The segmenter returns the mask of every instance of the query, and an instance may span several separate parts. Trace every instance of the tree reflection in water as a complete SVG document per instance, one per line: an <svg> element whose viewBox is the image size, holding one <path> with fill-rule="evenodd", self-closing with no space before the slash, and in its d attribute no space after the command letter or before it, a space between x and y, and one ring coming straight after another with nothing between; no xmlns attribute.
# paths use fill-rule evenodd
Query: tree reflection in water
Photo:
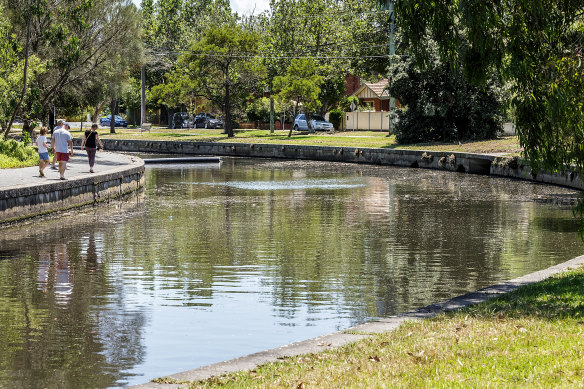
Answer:
<svg viewBox="0 0 584 389"><path fill-rule="evenodd" d="M41 387L83 388L120 386L127 377L127 372L142 360L144 351L141 341L146 312L125 308L123 290L108 282L107 267L102 266L103 248L103 225L94 222L85 213L83 218L65 217L68 225L48 220L37 221L22 227L9 229L0 240L1 248L12 251L13 257L4 257L0 264L0 361L0 387L28 388Z"/></svg>
<svg viewBox="0 0 584 389"><path fill-rule="evenodd" d="M0 386L30 387L110 387L134 383L312 337L427 304L537 270L574 257L582 252L568 203L579 195L567 189L493 178L425 170L296 161L225 159L221 165L152 167L146 170L146 197L115 203L4 230L0 237L0 351Z"/></svg>

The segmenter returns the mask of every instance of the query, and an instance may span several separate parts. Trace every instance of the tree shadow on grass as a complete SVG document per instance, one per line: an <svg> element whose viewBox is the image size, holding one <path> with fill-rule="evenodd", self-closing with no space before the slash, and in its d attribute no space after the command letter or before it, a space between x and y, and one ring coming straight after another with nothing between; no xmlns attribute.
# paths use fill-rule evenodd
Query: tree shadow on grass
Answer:
<svg viewBox="0 0 584 389"><path fill-rule="evenodd" d="M544 281L522 287L513 292L479 305L466 309L475 315L494 316L502 314L506 317L512 318L533 317L548 319L584 319L584 269L578 270L555 276Z"/></svg>

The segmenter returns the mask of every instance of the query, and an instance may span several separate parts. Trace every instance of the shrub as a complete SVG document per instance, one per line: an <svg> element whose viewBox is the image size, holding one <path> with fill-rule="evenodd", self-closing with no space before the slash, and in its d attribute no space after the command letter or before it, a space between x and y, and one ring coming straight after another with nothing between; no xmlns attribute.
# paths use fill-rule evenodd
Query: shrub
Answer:
<svg viewBox="0 0 584 389"><path fill-rule="evenodd" d="M16 141L16 140L11 139L9 140L0 140L0 168L8 168L32 166L38 164L38 155L37 150L33 147Z"/></svg>
<svg viewBox="0 0 584 389"><path fill-rule="evenodd" d="M425 68L419 68L411 57L402 57L390 69L391 83L389 92L401 102L403 108L397 110L397 122L395 128L396 142L401 143L419 143L439 141L453 141L487 139L495 138L502 130L504 114L504 90L495 80L483 88L474 86L467 82L460 68L441 62L437 53L430 42L428 48L429 60Z"/></svg>
<svg viewBox="0 0 584 389"><path fill-rule="evenodd" d="M335 129L335 130L339 130L342 121L343 115L344 114L342 110L337 108L332 110L329 113L329 119L330 123L332 123Z"/></svg>

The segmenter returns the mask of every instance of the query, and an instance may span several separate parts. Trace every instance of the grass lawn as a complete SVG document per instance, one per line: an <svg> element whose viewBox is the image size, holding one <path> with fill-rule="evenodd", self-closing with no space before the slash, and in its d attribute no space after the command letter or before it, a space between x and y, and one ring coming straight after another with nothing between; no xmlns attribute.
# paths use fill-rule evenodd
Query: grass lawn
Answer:
<svg viewBox="0 0 584 389"><path fill-rule="evenodd" d="M496 299L453 313L442 314L432 319L407 323L391 333L380 335L339 348L320 353L288 358L281 362L267 364L250 371L216 377L200 382L181 382L187 388L350 388L477 387L523 388L528 387L584 387L584 269L578 269L520 289ZM173 382L161 378L160 382Z"/></svg>
<svg viewBox="0 0 584 389"><path fill-rule="evenodd" d="M511 136L485 141L454 143L440 143L405 145L396 145L395 136L388 137L385 132L361 131L353 131L329 133L319 132L315 134L305 134L293 133L292 137L288 138L288 131L276 131L272 134L266 130L235 130L234 138L229 138L219 130L197 129L185 129L173 130L165 128L154 128L149 132L142 133L139 129L116 128L116 134L110 134L108 128L99 129L101 139L131 139L154 140L175 140L207 142L250 143L256 144L265 143L326 146L377 148L392 148L443 151L452 151L476 153L499 153L517 155L521 152L517 137ZM72 134L76 137L82 137L81 132L73 129Z"/></svg>
<svg viewBox="0 0 584 389"><path fill-rule="evenodd" d="M116 134L109 134L109 128L101 128L99 132L101 139L122 139L155 140L162 141L166 140L185 141L266 144L286 144L324 146L374 148L405 149L439 151L450 151L474 153L495 153L505 155L519 155L521 151L517 137L513 136L501 137L493 140L457 143L436 143L405 145L396 145L395 136L387 136L388 133L368 131L353 131L329 133L319 132L315 134L303 134L295 133L288 139L288 131L276 131L272 134L266 130L235 130L234 138L229 138L220 130L198 129L187 129L173 130L166 128L154 128L148 132L142 132L136 128L116 128ZM9 161L0 154L0 168L22 167L36 165L38 161L31 160L24 162ZM84 133L77 128L72 128L71 133L76 138L82 138Z"/></svg>

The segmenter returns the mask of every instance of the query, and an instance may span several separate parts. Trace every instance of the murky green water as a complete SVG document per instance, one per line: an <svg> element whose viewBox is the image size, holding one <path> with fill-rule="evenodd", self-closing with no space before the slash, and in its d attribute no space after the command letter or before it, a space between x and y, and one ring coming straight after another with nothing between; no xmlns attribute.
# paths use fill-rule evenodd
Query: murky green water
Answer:
<svg viewBox="0 0 584 389"><path fill-rule="evenodd" d="M510 180L434 171L312 162L227 159L220 165L147 167L146 193L118 203L105 205L0 231L0 387L59 387L68 388L113 387L142 383L157 377L328 333L370 320L416 308L556 264L583 253L569 205L577 195L571 190Z"/></svg>

